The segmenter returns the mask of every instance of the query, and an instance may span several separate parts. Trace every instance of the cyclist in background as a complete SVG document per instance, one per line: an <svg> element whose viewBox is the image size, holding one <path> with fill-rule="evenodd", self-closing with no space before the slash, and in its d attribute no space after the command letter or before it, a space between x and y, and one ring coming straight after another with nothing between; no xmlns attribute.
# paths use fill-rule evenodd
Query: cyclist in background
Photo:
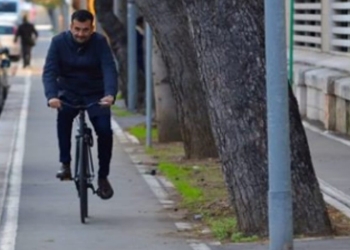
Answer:
<svg viewBox="0 0 350 250"><path fill-rule="evenodd" d="M57 117L57 131L59 147L59 159L62 165L57 173L56 177L62 180L72 179L70 164L71 162L71 137L73 120L78 115L78 110L62 105L61 100L76 106L82 103L86 105L95 102L105 103L103 106L97 105L90 107L87 111L91 122L98 137L97 141L99 166L98 177L98 185L97 194L103 199L110 199L114 192L110 183L107 178L110 171L110 163L112 155L113 137L111 126L111 115L110 106L114 103L118 88L116 65L110 48L106 38L102 35L95 32L93 24L94 20L93 14L86 10L78 10L72 14L70 30L61 33L55 36L52 40L47 54L42 77L47 100L50 107L58 110Z"/></svg>

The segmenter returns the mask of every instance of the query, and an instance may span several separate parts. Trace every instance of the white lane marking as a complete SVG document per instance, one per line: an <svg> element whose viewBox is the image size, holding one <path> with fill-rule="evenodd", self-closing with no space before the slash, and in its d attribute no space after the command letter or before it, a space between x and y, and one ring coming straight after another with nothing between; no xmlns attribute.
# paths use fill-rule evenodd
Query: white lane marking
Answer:
<svg viewBox="0 0 350 250"><path fill-rule="evenodd" d="M35 27L38 31L48 31L52 30L52 25L48 24L36 24Z"/></svg>
<svg viewBox="0 0 350 250"><path fill-rule="evenodd" d="M194 250L211 250L206 244L202 243L189 243L189 244L192 248Z"/></svg>
<svg viewBox="0 0 350 250"><path fill-rule="evenodd" d="M18 132L16 138L15 147L12 153L13 157L12 165L10 171L9 181L8 194L6 198L4 220L3 229L1 233L0 246L0 250L15 250L15 246L17 233L18 223L18 217L21 189L22 176L23 160L25 148L25 140L27 121L29 101L30 96L31 80L31 71L26 71L28 72L25 78L24 95L23 101L18 124Z"/></svg>

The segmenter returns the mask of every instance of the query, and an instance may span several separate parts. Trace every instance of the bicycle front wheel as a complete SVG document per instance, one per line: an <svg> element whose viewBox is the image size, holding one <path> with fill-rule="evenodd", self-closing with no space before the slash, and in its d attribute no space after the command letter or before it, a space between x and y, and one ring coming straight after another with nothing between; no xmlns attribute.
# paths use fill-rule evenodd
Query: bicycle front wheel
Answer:
<svg viewBox="0 0 350 250"><path fill-rule="evenodd" d="M79 188L80 208L81 222L84 223L88 215L88 206L87 177L87 173L88 165L87 167L88 161L88 149L86 143L85 143L83 138L81 138L79 144L80 142L80 147L79 168Z"/></svg>

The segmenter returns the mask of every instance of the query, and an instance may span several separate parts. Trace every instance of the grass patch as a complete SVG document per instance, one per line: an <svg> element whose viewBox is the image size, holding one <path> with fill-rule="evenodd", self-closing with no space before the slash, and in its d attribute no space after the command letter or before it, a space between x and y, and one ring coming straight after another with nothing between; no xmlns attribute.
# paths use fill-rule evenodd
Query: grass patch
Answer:
<svg viewBox="0 0 350 250"><path fill-rule="evenodd" d="M222 240L230 239L233 242L253 242L259 240L259 237L255 236L245 236L241 233L236 231L237 226L237 222L235 218L221 218L219 219L209 219L209 223L213 232L213 233L217 239Z"/></svg>
<svg viewBox="0 0 350 250"><path fill-rule="evenodd" d="M235 217L231 208L228 204L228 198L226 189L219 165L215 159L210 159L202 161L193 161L184 159L184 151L182 143L174 143L162 144L155 142L152 148L146 148L146 153L152 156L158 160L158 171L169 179L174 185L179 195L177 205L180 210L187 211L187 216L189 220L193 220L195 215L201 215L201 222L203 227L209 227L213 233L212 237L224 241L228 241L243 242L248 240L237 232L237 226ZM145 140L145 125L139 125L128 129L129 133L137 137L140 141ZM157 130L153 128L152 133L152 137L156 142Z"/></svg>
<svg viewBox="0 0 350 250"><path fill-rule="evenodd" d="M123 99L122 94L123 93L119 92L118 93L116 96L116 100L122 100Z"/></svg>
<svg viewBox="0 0 350 250"><path fill-rule="evenodd" d="M134 126L128 129L128 132L136 137L139 141L144 142L146 139L146 127L144 124L141 124ZM153 141L157 141L158 137L157 129L156 128L152 128L151 135L152 133L152 139Z"/></svg>
<svg viewBox="0 0 350 250"><path fill-rule="evenodd" d="M182 195L184 204L198 203L197 202L203 199L203 191L199 188L194 186L189 180L191 176L192 170L190 167L179 166L179 165L172 163L165 162L161 162L158 167L161 172L173 183L178 191Z"/></svg>
<svg viewBox="0 0 350 250"><path fill-rule="evenodd" d="M238 231L237 222L236 217L229 203L229 199L226 187L223 178L219 163L216 159L196 160L188 160L184 159L184 151L182 143L175 143L161 144L156 142L157 134L157 130L152 128L153 148L145 148L145 152L158 160L158 171L169 179L174 185L178 194L175 198L178 208L186 213L185 218L190 221L194 221L198 224L201 224L201 228L209 227L213 234L203 236L197 228L194 233L196 237L210 238L214 238L223 242L253 242L265 240L256 236L247 236ZM350 219L334 208L327 206L328 211L336 236L350 236ZM146 139L146 130L145 125L138 125L127 130L141 141ZM196 215L200 215L200 219L195 219ZM295 238L299 238L303 236L295 236Z"/></svg>
<svg viewBox="0 0 350 250"><path fill-rule="evenodd" d="M134 115L134 114L126 109L116 106L112 106L111 108L113 113L118 117L125 117Z"/></svg>

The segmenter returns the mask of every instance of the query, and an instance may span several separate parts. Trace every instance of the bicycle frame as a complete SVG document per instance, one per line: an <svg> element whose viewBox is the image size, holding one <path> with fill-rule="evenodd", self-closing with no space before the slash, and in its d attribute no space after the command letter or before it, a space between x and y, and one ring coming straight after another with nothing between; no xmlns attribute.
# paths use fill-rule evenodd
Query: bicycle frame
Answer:
<svg viewBox="0 0 350 250"><path fill-rule="evenodd" d="M88 187L92 189L95 194L95 191L92 185L92 182L94 178L95 177L94 172L93 160L91 150L93 137L92 139L92 132L91 130L88 126L85 120L85 110L80 108L78 116L78 120L77 135L75 136L76 140L76 152L74 178L76 184L79 180L79 174L80 170L78 164L80 163L78 162L81 144L80 143L82 139L84 144L88 145L87 146L88 162L87 160L88 165L86 170L87 172L87 179Z"/></svg>

